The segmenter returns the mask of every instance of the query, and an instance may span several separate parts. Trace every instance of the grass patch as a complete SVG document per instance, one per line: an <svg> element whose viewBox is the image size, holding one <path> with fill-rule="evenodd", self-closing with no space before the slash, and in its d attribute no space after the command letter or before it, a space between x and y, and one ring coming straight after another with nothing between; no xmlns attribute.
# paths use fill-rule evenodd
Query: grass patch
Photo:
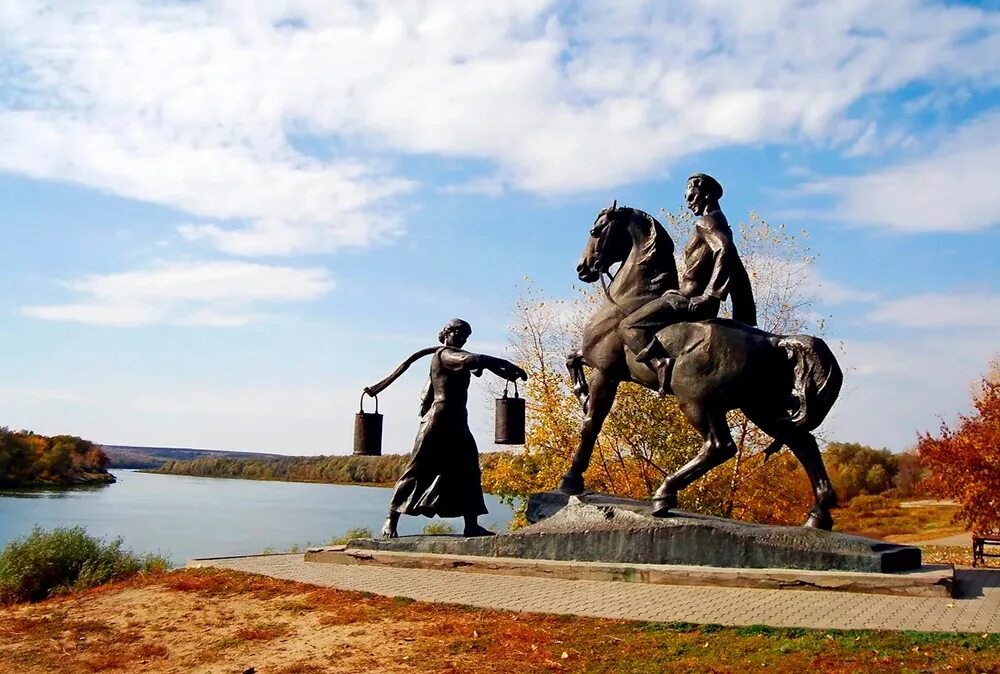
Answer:
<svg viewBox="0 0 1000 674"><path fill-rule="evenodd" d="M109 542L87 535L83 526L45 531L36 526L29 535L10 542L0 554L0 605L26 601L39 601L55 595L82 590L115 581L123 580L143 572L159 572L169 567L169 561L161 556L151 555L140 556L122 548L122 538L117 538Z"/></svg>
<svg viewBox="0 0 1000 674"><path fill-rule="evenodd" d="M425 535L448 535L455 534L457 531L455 527L451 524L446 522L430 522L423 527L422 532Z"/></svg>
<svg viewBox="0 0 1000 674"><path fill-rule="evenodd" d="M297 600L289 600L281 602L279 605L280 610L298 613L302 613L312 611L316 609L316 605L309 601L295 599Z"/></svg>
<svg viewBox="0 0 1000 674"><path fill-rule="evenodd" d="M343 535L336 537L330 539L327 544L331 546L338 545L344 545L349 541L354 539L369 538L373 538L374 536L371 529L367 528L353 528L346 531Z"/></svg>

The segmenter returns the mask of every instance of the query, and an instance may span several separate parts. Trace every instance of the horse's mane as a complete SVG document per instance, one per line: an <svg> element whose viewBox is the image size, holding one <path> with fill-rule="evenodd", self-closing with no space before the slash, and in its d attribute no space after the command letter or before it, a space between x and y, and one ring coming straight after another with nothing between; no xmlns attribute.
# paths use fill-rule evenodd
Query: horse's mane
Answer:
<svg viewBox="0 0 1000 674"><path fill-rule="evenodd" d="M637 220L645 224L650 229L651 233L642 247L635 251L635 262L637 266L657 268L660 273L651 279L651 285L656 289L678 288L676 265L674 258L674 243L672 239L657 219L647 212L634 208L622 206L617 209L629 212L633 220Z"/></svg>

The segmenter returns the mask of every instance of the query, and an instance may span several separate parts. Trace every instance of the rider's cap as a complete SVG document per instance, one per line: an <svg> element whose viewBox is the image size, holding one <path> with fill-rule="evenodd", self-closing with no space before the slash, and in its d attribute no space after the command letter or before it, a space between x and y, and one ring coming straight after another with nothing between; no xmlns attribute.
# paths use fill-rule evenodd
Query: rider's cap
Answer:
<svg viewBox="0 0 1000 674"><path fill-rule="evenodd" d="M692 175L688 178L688 182L695 180L699 181L699 186L706 188L715 199L720 199L723 194L723 189L720 183L712 177L706 174L701 173L697 173Z"/></svg>

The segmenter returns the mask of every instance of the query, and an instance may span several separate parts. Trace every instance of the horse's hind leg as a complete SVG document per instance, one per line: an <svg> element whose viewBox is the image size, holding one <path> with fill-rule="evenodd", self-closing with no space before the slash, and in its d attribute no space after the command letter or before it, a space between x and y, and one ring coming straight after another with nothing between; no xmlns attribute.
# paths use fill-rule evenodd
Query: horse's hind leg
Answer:
<svg viewBox="0 0 1000 674"><path fill-rule="evenodd" d="M676 507L678 492L736 454L737 449L728 426L725 408L701 402L680 401L680 407L690 422L704 438L704 444L699 454L673 474L666 478L653 497L652 514L656 516L665 516L671 509Z"/></svg>
<svg viewBox="0 0 1000 674"><path fill-rule="evenodd" d="M793 453L803 466L810 480L814 495L815 503L808 516L803 526L827 530L832 530L833 520L829 510L837 505L837 498L836 493L832 486L815 438L810 432L800 432L785 438L785 442Z"/></svg>
<svg viewBox="0 0 1000 674"><path fill-rule="evenodd" d="M591 375L589 381L590 393L585 415L580 431L580 441L570 467L562 478L558 490L568 494L578 494L584 491L583 475L589 465L597 438L614 401L619 381L609 376L597 368L591 370Z"/></svg>

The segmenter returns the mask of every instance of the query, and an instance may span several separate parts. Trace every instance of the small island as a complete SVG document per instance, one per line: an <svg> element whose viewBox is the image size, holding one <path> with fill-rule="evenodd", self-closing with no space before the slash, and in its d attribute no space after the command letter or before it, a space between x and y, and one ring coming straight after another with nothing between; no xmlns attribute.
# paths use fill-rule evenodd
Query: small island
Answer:
<svg viewBox="0 0 1000 674"><path fill-rule="evenodd" d="M50 437L27 431L12 431L5 427L0 427L0 487L64 486L114 483L116 478L107 471L109 459L102 449L93 443L75 436L59 435Z"/></svg>

